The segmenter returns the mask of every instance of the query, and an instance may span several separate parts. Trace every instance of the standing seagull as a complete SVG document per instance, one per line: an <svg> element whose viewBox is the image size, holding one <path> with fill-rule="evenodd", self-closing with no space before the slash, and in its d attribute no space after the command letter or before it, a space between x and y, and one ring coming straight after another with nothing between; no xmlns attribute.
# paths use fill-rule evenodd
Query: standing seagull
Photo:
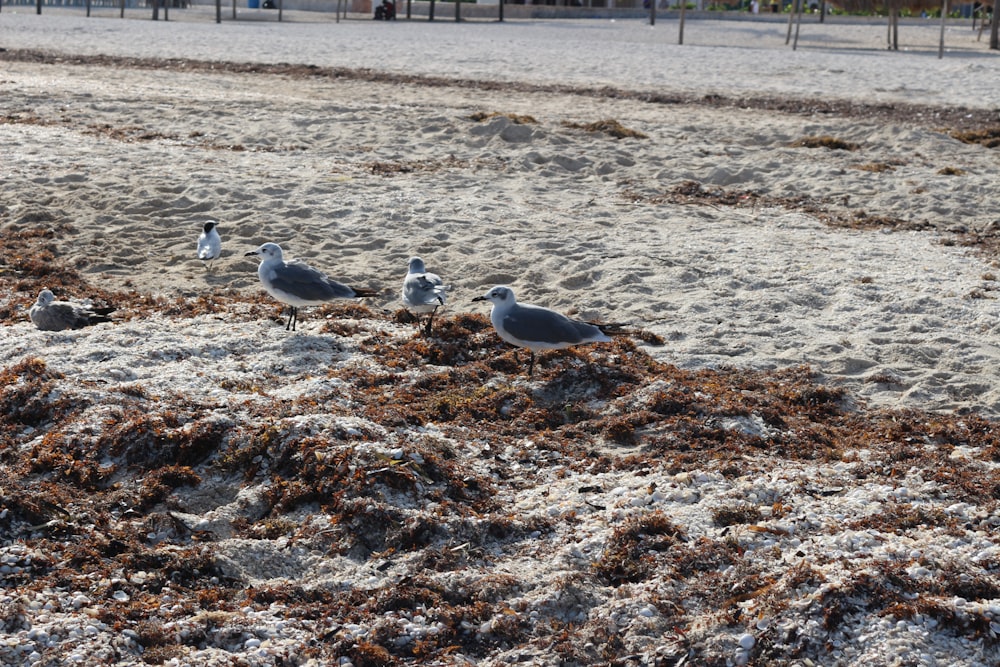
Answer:
<svg viewBox="0 0 1000 667"><path fill-rule="evenodd" d="M528 375L532 376L535 352L540 350L561 349L580 344L612 341L603 328L614 325L600 325L571 319L555 311L537 306L517 303L513 290L509 287L500 285L492 288L483 296L475 297L473 301L492 301L491 321L499 336L510 344L529 349L531 354Z"/></svg>
<svg viewBox="0 0 1000 667"><path fill-rule="evenodd" d="M437 309L445 303L447 286L443 285L442 279L436 274L427 272L423 260L419 257L409 258L408 271L404 279L401 296L402 303L409 310L417 314L417 320L419 325L419 313L430 313L425 328L425 335L429 336L431 332L432 322Z"/></svg>
<svg viewBox="0 0 1000 667"><path fill-rule="evenodd" d="M102 322L108 322L113 321L108 316L115 308L103 308L93 309L63 301L56 301L53 292L48 289L43 289L39 294L36 302L29 310L29 316L31 320L39 330L48 331L60 331L68 329L78 329Z"/></svg>
<svg viewBox="0 0 1000 667"><path fill-rule="evenodd" d="M284 261L281 247L274 243L265 243L255 250L245 254L245 256L258 256L262 258L258 271L259 278L265 290L274 298L290 307L290 316L285 329L295 331L298 307L318 305L337 299L344 299L377 296L378 291L365 288L352 288L331 279L320 271L299 260Z"/></svg>
<svg viewBox="0 0 1000 667"><path fill-rule="evenodd" d="M206 263L206 269L210 268L215 259L221 254L221 238L217 229L217 222L209 220L204 225L203 230L198 239L197 248L198 258Z"/></svg>

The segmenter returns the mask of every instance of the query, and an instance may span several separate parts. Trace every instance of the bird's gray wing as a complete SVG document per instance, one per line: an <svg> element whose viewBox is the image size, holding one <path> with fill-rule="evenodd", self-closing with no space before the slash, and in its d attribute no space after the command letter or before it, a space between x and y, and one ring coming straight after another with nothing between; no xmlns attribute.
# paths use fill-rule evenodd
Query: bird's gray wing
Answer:
<svg viewBox="0 0 1000 667"><path fill-rule="evenodd" d="M271 283L274 288L281 291L307 301L326 301L336 298L351 298L357 295L354 289L330 279L320 271L302 262L292 261L275 270Z"/></svg>
<svg viewBox="0 0 1000 667"><path fill-rule="evenodd" d="M413 305L422 306L444 305L444 291L439 278L436 282L431 278L428 278L427 274L415 274L406 279L406 293L407 298Z"/></svg>
<svg viewBox="0 0 1000 667"><path fill-rule="evenodd" d="M518 305L503 318L503 327L511 335L521 340L557 345L562 343L569 344L577 344L594 335L600 335L600 331L592 325L570 319L559 313L541 308Z"/></svg>
<svg viewBox="0 0 1000 667"><path fill-rule="evenodd" d="M79 329L89 324L88 319L71 304L60 302L55 302L44 308L36 310L33 314L32 319L38 329L49 331L60 331L68 329Z"/></svg>

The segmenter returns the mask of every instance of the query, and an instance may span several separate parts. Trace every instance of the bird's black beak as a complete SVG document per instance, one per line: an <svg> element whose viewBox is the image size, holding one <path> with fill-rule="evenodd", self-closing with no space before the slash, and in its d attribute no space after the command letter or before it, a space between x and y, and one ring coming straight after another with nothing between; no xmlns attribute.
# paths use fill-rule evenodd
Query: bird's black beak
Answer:
<svg viewBox="0 0 1000 667"><path fill-rule="evenodd" d="M254 250L256 251L252 251L245 253L244 257L245 256L255 256L259 254L258 251Z"/></svg>
<svg viewBox="0 0 1000 667"><path fill-rule="evenodd" d="M484 296L479 296L472 299L472 302L486 301L488 299Z"/></svg>

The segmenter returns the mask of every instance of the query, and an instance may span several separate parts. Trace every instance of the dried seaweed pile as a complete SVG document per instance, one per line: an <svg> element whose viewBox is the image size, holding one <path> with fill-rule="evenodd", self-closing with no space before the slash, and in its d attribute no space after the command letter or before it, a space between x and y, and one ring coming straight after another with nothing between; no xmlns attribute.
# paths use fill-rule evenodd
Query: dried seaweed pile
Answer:
<svg viewBox="0 0 1000 667"><path fill-rule="evenodd" d="M349 657L354 665L424 664L516 654L577 665L633 659L669 665L688 653L702 664L723 664L733 649L719 640L728 627L755 626L756 642L744 657L761 665L823 654L857 617L932 619L949 637L996 646L987 601L1000 599L1000 553L996 541L1000 479L1000 430L980 418L860 410L838 391L816 384L807 368L770 373L735 370L688 372L654 361L628 340L601 348L545 354L533 380L524 378L522 359L498 343L485 317L466 315L443 319L429 340L356 306L325 309L324 335L343 338L355 361L219 381L218 396L178 395L137 382L106 388L73 380L34 357L0 371L0 522L5 546L3 585L26 599L58 590L87 596L83 607L113 633L132 632L113 657L156 664L213 648L235 650L256 635L248 616L272 613L302 633L282 664ZM248 581L216 547L232 540L294 552L376 573L376 579ZM835 538L838 533L885 541L926 532L940 540L992 542L994 554L978 561L923 554L858 561L844 553L817 555L807 543ZM553 581L535 581L512 575L511 561L565 559L565 543L595 516L608 517L594 544ZM845 499L872 485L887 489L877 512L863 511L836 524L809 519L808 504ZM194 521L196 501L216 485L253 497L231 521ZM608 607L628 596L644 601L656 623L623 627ZM731 489L708 508L711 520L692 523L687 513L707 479ZM784 495L742 493L778 471L796 481ZM19 629L31 612L23 601L5 605L0 620L8 633ZM917 499L890 490L913 485L915 475L934 492ZM615 492L611 480L639 482L628 493ZM815 469L837 470L836 478L809 477ZM536 498L528 511L516 510L528 495ZM289 385L308 385L292 396Z"/></svg>

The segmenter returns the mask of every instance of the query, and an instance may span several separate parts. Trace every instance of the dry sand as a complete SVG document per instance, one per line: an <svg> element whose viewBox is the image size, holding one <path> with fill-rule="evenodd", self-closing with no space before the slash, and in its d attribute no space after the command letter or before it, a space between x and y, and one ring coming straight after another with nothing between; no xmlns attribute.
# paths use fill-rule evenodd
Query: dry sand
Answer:
<svg viewBox="0 0 1000 667"><path fill-rule="evenodd" d="M269 451L243 479L213 467L221 453L189 462L202 480L116 521L147 536L151 553L191 549L190 530L210 532L213 575L237 592L291 581L357 601L424 576L445 590L501 586L484 619L466 609L454 650L426 650L431 661L654 664L726 664L992 664L1000 622L997 461L988 454L999 407L997 270L988 245L998 221L995 150L959 141L950 132L993 121L1000 102L999 63L966 23L949 25L947 57L936 59L937 23L907 23L900 33L907 52L882 51L883 27L870 22L804 26L797 52L784 46L784 22L691 20L678 47L675 22L587 21L482 23L331 21L289 11L288 20L212 24L205 8L173 13L169 23L4 9L1 16L0 223L8 236L52 227L55 261L78 270L85 284L130 298L118 324L67 334L40 333L15 316L0 332L0 357L29 385L28 359L41 359L64 395L87 404L58 428L81 444L132 418L114 413L114 401L154 414L174 409L196 423L162 428L219 431L231 451L272 436L291 449L321 436L336 442L299 457L351 451L351 468L406 461L419 471L432 452L462 459L492 485L518 525L502 536L475 533L475 512L495 524L503 509L476 505L448 535L412 540L462 563L431 566L388 538L341 551L316 537L336 530L329 497L311 498L288 515L271 509L281 456ZM389 348L413 343L413 328L392 321L407 258L417 253L453 287L445 316L486 312L469 301L495 283L510 283L524 301L632 325L666 341L641 350L680 371L785 371L808 365L824 386L848 392L837 410L904 409L970 417L975 438L949 443L945 461L972 461L983 494L956 494L920 467L862 475L884 452L877 443L818 462L761 459L633 466L629 457L657 451L641 437L625 446L590 443L615 463L597 471L554 449L536 453L530 431L512 441L481 431L379 421L362 407L357 372L394 373ZM91 588L7 596L27 625L7 621L18 642L5 659L52 664L77 652L85 662L109 649L119 663L141 662L139 644L178 664L283 664L280 657L380 664L379 646L413 657L413 643L447 635L440 594L386 603L367 626L327 610L314 619L243 596L243 607L161 611L182 639L127 638L112 650L115 624L90 605L139 595L148 565ZM703 585L734 587L725 614L685 598L674 578L617 582L595 577L621 527L654 511L683 527L688 544L724 544L735 551L701 575ZM305 311L296 335L270 321L247 250L273 240L344 282L383 289L370 315ZM517 379L517 365L489 380L573 410L636 412L663 384L613 398L576 387L559 397L556 359L546 380ZM449 483L418 476L405 489L386 487L366 510L417 532L442 500L423 487ZM934 598L908 616L860 581L888 563L911 584L958 573L981 587L892 588ZM750 408L721 416L705 408L706 422L766 443L798 436ZM44 551L25 507L8 502L6 564L23 569L25 555ZM25 453L55 439L52 410L38 423L10 417L4 443ZM29 306L42 280L7 268L2 302L9 313ZM208 218L218 220L225 250L210 273L193 256L198 230ZM858 523L890 509L925 512L901 533ZM761 508L759 519L733 530L716 512L730 506ZM126 486L146 483L119 454L104 461ZM644 136L620 139L586 125L609 118ZM252 73L208 62L311 65ZM148 527L169 508L188 532ZM816 136L849 142L851 150L796 145ZM402 376L447 374L448 362L421 370L404 365ZM246 528L292 517L296 530ZM639 561L669 550L660 543L629 555ZM496 347L479 351L477 361L505 353ZM897 413L929 425L930 413ZM329 652L306 646L325 636ZM173 309L177 296L200 305Z"/></svg>

